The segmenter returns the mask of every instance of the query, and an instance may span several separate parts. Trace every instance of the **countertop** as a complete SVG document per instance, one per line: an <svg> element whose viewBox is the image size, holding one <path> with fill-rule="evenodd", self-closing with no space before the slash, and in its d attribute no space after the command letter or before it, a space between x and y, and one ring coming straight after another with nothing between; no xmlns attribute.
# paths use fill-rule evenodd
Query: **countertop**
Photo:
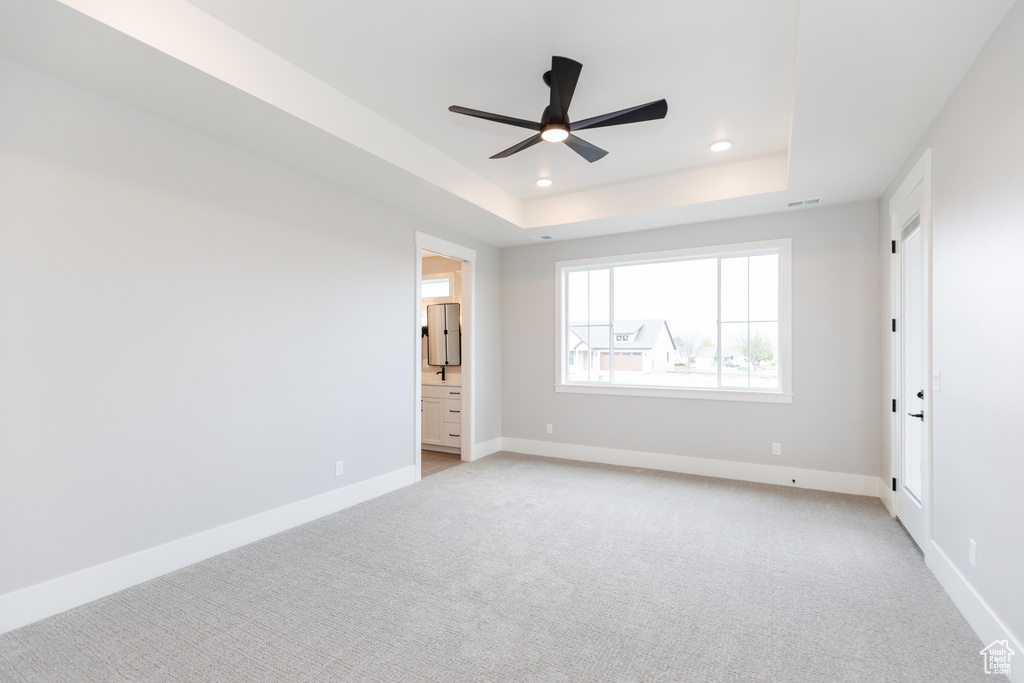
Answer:
<svg viewBox="0 0 1024 683"><path fill-rule="evenodd" d="M461 378L457 379L449 379L443 382L441 380L440 375L422 373L421 378L421 384L426 385L452 386L459 387L461 386Z"/></svg>

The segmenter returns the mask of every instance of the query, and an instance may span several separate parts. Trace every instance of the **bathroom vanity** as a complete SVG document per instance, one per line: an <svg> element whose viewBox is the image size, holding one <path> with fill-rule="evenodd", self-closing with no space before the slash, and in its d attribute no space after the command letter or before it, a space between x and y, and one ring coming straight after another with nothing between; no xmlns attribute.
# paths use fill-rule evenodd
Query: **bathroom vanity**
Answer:
<svg viewBox="0 0 1024 683"><path fill-rule="evenodd" d="M449 452L458 452L461 447L461 431L462 427L461 412L462 404L461 397L463 388L459 385L448 382L443 384L423 384L421 400L421 439L423 446L440 447Z"/></svg>

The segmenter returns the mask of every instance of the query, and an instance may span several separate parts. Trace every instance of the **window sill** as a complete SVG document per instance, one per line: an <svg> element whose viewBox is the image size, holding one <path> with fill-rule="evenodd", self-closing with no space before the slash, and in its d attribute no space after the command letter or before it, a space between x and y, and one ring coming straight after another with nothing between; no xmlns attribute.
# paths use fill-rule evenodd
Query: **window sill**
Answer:
<svg viewBox="0 0 1024 683"><path fill-rule="evenodd" d="M709 389L639 386L579 384L555 384L555 391L563 393L594 394L647 397L754 402L792 404L793 394L774 391Z"/></svg>

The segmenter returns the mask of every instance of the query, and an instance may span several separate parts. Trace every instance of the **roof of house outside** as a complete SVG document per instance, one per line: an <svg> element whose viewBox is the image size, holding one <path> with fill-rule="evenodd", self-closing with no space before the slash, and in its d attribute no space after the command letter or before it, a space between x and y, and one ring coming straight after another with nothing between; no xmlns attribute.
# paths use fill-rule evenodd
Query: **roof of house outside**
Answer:
<svg viewBox="0 0 1024 683"><path fill-rule="evenodd" d="M675 349L675 344L665 319L650 319L646 320L628 320L614 321L614 334L632 334L632 340L627 342L618 341L614 344L617 350L650 350L655 344L663 330L668 336L669 342ZM583 323L570 323L569 332L578 340L574 343L570 340L572 348L585 346L593 350L609 349L609 340L608 336L609 326L607 322L593 322L589 324Z"/></svg>

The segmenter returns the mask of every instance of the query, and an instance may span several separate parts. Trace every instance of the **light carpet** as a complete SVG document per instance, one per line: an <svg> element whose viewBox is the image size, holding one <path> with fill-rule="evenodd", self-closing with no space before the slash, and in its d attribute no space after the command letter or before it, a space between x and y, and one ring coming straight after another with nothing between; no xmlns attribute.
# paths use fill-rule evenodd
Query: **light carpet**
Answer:
<svg viewBox="0 0 1024 683"><path fill-rule="evenodd" d="M422 482L1 636L0 681L901 681L995 681L982 673L979 641L927 568L917 548L877 499L502 453L433 475Z"/></svg>

